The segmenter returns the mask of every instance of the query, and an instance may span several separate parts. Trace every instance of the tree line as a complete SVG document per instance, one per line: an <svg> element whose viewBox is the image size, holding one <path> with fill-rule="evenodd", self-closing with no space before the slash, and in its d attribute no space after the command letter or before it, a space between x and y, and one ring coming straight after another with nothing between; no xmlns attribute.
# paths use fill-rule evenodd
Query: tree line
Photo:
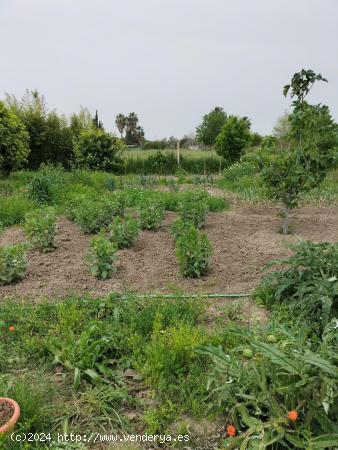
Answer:
<svg viewBox="0 0 338 450"><path fill-rule="evenodd" d="M144 140L144 130L139 124L137 115L133 112L126 116L119 114L116 118L116 124L121 136L120 138L106 131L96 109L94 118L87 108L81 107L79 113L74 113L68 118L64 115L60 115L54 110L49 110L44 96L35 90L27 90L21 100L12 95L6 95L5 101L0 102L0 171L6 173L25 167L32 170L38 169L43 163L59 164L68 169L75 165L82 165L90 169L113 170L122 160L122 153L126 145L141 145Z"/></svg>
<svg viewBox="0 0 338 450"><path fill-rule="evenodd" d="M329 169L336 165L338 158L338 126L332 117L328 107L320 104L311 106L305 98L316 81L328 81L320 74L316 74L311 70L302 70L293 75L291 82L284 87L284 96L290 93L292 100L292 111L281 118L274 129L273 134L265 137L251 131L251 123L248 117L241 117L227 114L222 107L218 106L203 116L201 123L196 127L196 136L184 136L180 141L173 137L158 141L147 141L137 115L133 112L127 115L117 114L115 121L120 137L112 133L106 132L97 110L93 118L88 108L82 108L68 118L48 109L44 96L36 91L27 91L23 98L19 100L14 96L7 95L5 101L0 103L0 172L7 173L25 167L34 170L38 168L44 163L61 164L64 168L82 167L94 170L112 171L123 165L123 153L127 145L131 145L161 149L176 147L177 143L188 147L197 143L206 147L214 148L224 161L223 167L239 161L249 148L253 163L259 165L262 170L262 178L268 187L270 197L282 201L284 205L285 225L286 231L289 210L296 206L302 193L312 189L322 180Z"/></svg>

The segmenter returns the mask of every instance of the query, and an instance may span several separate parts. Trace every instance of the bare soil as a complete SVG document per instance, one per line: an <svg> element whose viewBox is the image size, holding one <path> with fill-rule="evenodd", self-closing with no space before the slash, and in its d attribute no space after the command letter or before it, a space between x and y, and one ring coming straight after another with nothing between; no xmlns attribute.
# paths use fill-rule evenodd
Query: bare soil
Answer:
<svg viewBox="0 0 338 450"><path fill-rule="evenodd" d="M236 204L230 212L208 214L205 230L213 244L214 253L208 274L199 280L185 279L180 275L175 254L174 242L168 231L168 226L175 217L175 213L168 213L162 227L156 232L142 231L134 248L118 251L118 270L110 280L100 281L91 276L83 260L88 248L90 236L83 234L76 225L64 218L60 219L58 224L57 249L50 254L41 254L36 251L29 251L27 276L21 282L0 288L0 298L7 298L39 300L45 298L61 299L67 296L87 293L96 297L115 291L121 292L130 291L139 293L156 292L170 292L178 288L188 292L202 293L217 292L228 293L247 292L256 286L268 261L288 255L290 251L285 244L306 239L316 241L336 242L338 238L338 207L304 207L295 211L291 221L294 234L285 237L279 233L280 221L277 208L270 205L246 206ZM7 245L24 241L24 235L20 228L13 228L5 231L0 238L0 245Z"/></svg>

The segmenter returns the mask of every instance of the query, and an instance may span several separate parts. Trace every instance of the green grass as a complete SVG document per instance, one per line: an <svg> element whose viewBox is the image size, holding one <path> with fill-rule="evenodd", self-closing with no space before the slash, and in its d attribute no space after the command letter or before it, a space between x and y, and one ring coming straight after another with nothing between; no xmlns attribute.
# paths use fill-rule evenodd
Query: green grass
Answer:
<svg viewBox="0 0 338 450"><path fill-rule="evenodd" d="M11 396L19 401L22 411L22 416L17 428L17 432L60 432L67 427L68 432L83 433L90 431L113 432L133 432L133 427L124 414L125 408L137 410L142 417L137 426L150 430L165 431L171 422L183 414L199 417L206 416L207 396L207 359L194 353L194 348L202 344L218 344L224 341L222 333L210 333L199 323L205 308L201 300L181 297L168 301L160 298L138 299L132 296L122 299L118 294L95 300L70 298L62 303L43 302L37 305L19 304L12 301L2 302L0 308L0 396ZM151 421L151 409L134 395L133 387L128 384L123 376L123 370L134 368L140 376L138 383L145 389L155 394L153 408L162 408L162 420ZM25 444L5 448L22 449ZM168 397L170 401L171 414L167 413ZM14 332L8 329L14 325Z"/></svg>
<svg viewBox="0 0 338 450"><path fill-rule="evenodd" d="M268 199L266 189L261 180L259 170L254 167L248 162L236 163L223 171L223 176L216 181L216 186L229 191L236 193L239 198L245 202L250 203L259 203ZM303 196L301 203L309 203L319 205L325 205L329 206L338 204L338 169L330 172L324 181L317 188Z"/></svg>

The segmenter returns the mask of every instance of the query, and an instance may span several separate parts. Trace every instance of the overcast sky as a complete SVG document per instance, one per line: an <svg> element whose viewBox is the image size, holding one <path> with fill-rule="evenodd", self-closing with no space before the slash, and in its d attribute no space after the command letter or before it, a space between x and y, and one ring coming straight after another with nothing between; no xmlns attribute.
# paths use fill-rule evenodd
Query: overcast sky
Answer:
<svg viewBox="0 0 338 450"><path fill-rule="evenodd" d="M37 89L45 94L49 107L66 114L79 110L80 105L87 106L94 114L96 107L106 129L115 129L114 120L117 113L135 111L138 115L148 138L179 137L194 130L203 115L217 105L223 106L227 113L249 116L252 121L252 128L261 133L270 133L275 120L288 107L289 101L282 96L282 86L288 82L293 73L303 68L310 68L323 74L330 81L313 89L309 100L327 104L338 121L338 0L74 0L0 0L0 99L7 91L21 98L26 88Z"/></svg>

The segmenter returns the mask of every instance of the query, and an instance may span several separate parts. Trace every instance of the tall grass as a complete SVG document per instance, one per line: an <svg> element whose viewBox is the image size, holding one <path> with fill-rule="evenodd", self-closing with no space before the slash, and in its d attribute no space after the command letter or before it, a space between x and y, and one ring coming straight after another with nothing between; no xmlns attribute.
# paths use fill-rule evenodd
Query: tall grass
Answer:
<svg viewBox="0 0 338 450"><path fill-rule="evenodd" d="M217 173L224 168L224 163L220 157L213 152L191 151L181 154L180 159L180 164L178 164L177 157L174 151L160 152L163 156L163 163L158 164L154 159L158 153L149 150L147 151L140 151L140 153L128 151L126 154L124 165L119 172L122 174L151 174L170 175L174 174L180 169L192 174L204 174Z"/></svg>
<svg viewBox="0 0 338 450"><path fill-rule="evenodd" d="M127 159L132 158L147 158L154 155L159 151L166 155L172 155L177 157L177 149L154 150L150 149L149 150L138 148L140 149L134 149L126 150L124 155ZM214 149L208 150L198 150L180 149L180 156L185 157L192 159L202 159L206 157L215 157L220 160L221 158Z"/></svg>

